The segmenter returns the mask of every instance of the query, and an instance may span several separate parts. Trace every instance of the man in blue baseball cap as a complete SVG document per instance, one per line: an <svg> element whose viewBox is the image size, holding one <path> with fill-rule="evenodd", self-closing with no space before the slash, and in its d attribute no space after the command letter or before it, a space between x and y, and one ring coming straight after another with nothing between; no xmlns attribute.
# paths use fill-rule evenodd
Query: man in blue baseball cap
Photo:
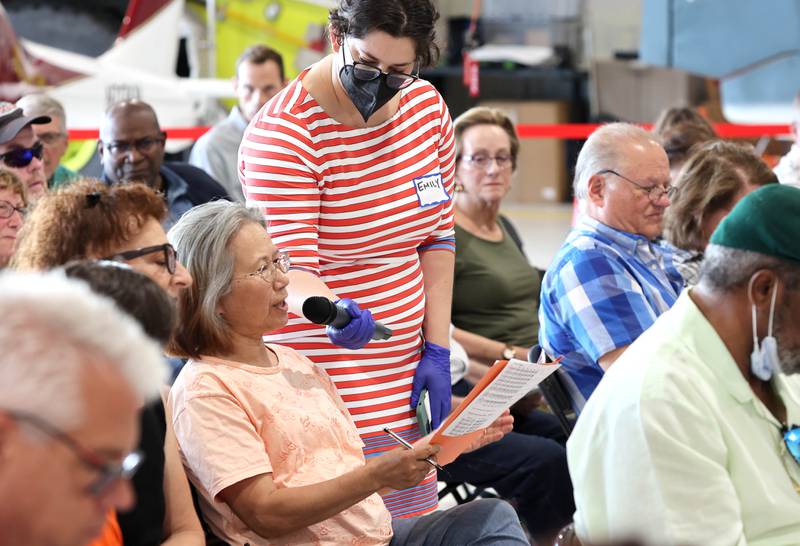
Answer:
<svg viewBox="0 0 800 546"><path fill-rule="evenodd" d="M50 122L51 118L47 116L25 116L22 109L11 103L0 101L0 168L8 170L17 175L26 187L27 197L30 201L35 201L47 191L47 181L42 160L43 154L43 145L37 139L31 126L33 124L45 124Z"/></svg>
<svg viewBox="0 0 800 546"><path fill-rule="evenodd" d="M568 444L568 458L576 499L575 527L581 540L599 542L634 537L656 543L787 545L800 543L800 282L800 188L777 184L764 187L743 198L712 234L697 286L682 293L675 305L638 338L607 373L581 415Z"/></svg>

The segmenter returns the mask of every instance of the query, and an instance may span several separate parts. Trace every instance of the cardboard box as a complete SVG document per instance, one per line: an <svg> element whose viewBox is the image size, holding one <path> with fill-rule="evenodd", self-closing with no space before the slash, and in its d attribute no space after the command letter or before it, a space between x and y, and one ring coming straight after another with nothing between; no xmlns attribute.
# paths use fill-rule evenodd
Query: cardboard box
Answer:
<svg viewBox="0 0 800 546"><path fill-rule="evenodd" d="M563 202L567 198L568 188L565 141L558 139L521 139L517 168L506 202L518 204ZM505 112L515 124L553 124L566 123L568 119L568 106L566 102L558 101L485 101L480 105L496 108Z"/></svg>
<svg viewBox="0 0 800 546"><path fill-rule="evenodd" d="M706 100L708 95L704 79L681 70L650 66L633 61L599 60L593 64L595 111L595 115L606 116L634 123L653 123L663 109L675 106L695 106Z"/></svg>

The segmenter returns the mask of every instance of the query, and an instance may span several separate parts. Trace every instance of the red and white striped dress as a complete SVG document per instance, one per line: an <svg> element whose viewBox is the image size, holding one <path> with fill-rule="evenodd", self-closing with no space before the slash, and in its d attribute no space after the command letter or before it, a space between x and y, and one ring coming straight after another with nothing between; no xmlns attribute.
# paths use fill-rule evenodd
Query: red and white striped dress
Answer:
<svg viewBox="0 0 800 546"><path fill-rule="evenodd" d="M351 298L394 331L390 340L371 342L357 352L337 347L328 340L323 327L291 314L286 327L264 338L300 351L328 372L354 419L365 445L367 458L398 447L382 430L386 426L412 442L419 437L410 399L412 380L420 357L425 299L419 253L436 249L454 252L453 207L454 143L451 118L443 99L431 84L419 80L402 92L398 113L377 127L353 128L331 119L302 85L303 73L263 108L246 129L239 153L240 178L248 205L262 208L274 244L290 253L293 267L316 273L339 298ZM428 513L437 506L436 476L432 472L421 485L383 497L394 518ZM414 181L426 177L442 181L446 201L422 207Z"/></svg>

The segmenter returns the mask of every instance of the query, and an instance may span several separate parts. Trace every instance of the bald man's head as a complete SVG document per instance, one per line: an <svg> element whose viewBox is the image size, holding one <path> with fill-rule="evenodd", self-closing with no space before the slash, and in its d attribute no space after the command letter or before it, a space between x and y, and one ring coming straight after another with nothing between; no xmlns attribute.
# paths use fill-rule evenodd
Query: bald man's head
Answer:
<svg viewBox="0 0 800 546"><path fill-rule="evenodd" d="M140 118L142 121L146 120L155 127L156 131L160 131L157 115L152 107L148 103L135 99L118 102L109 107L106 112L100 130L100 138L105 141L114 137L111 136L116 126L121 124L125 124L125 120L135 116Z"/></svg>
<svg viewBox="0 0 800 546"><path fill-rule="evenodd" d="M166 134L161 131L155 111L149 104L138 100L130 100L116 103L107 110L101 127L98 148L106 177L114 184L135 181L140 181L160 191L160 178L159 173L163 160Z"/></svg>

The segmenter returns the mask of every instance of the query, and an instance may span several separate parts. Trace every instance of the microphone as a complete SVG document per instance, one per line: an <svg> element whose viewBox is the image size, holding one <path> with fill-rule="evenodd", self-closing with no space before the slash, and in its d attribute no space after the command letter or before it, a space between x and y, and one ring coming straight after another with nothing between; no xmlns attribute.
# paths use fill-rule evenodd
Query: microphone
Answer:
<svg viewBox="0 0 800 546"><path fill-rule="evenodd" d="M319 296L314 296L306 299L303 304L302 309L302 313L307 319L316 324L329 325L335 328L340 329L346 326L353 319L345 308L335 304L327 298ZM375 330L372 336L372 340L382 340L389 339L392 334L392 330L379 322L375 321Z"/></svg>

